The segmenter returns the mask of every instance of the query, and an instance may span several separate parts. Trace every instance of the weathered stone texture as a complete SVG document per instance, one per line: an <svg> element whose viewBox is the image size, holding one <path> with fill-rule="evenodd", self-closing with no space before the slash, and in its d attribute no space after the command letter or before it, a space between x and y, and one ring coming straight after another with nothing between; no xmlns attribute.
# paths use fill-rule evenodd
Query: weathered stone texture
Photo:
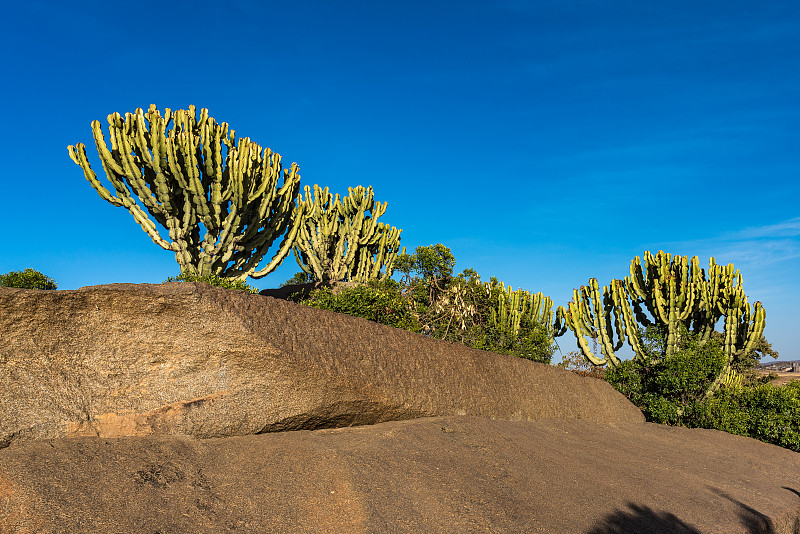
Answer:
<svg viewBox="0 0 800 534"><path fill-rule="evenodd" d="M800 534L800 454L723 432L645 424L640 411L604 382L516 358L477 351L357 319L265 297L189 283L157 285L110 285L63 291L0 290L0 533L263 533L522 532L611 534L618 533L747 533Z"/></svg>
<svg viewBox="0 0 800 534"><path fill-rule="evenodd" d="M578 418L596 422L642 422L642 413L606 383L514 357L478 351L363 320L240 291L225 290L198 283L171 283L154 285L115 284L68 291L43 291L0 288L0 446L19 440L82 436L188 435L203 438L243 435L274 431L338 427L440 415L472 415L498 419L531 421L555 417Z"/></svg>
<svg viewBox="0 0 800 534"><path fill-rule="evenodd" d="M0 451L0 534L66 533L74 534L163 533L484 533L610 534L614 533L659 534L795 534L800 527L800 454L722 432L636 423L601 424L586 420L505 421L452 416L328 430L290 432L205 440L171 436L60 439L22 443Z"/></svg>

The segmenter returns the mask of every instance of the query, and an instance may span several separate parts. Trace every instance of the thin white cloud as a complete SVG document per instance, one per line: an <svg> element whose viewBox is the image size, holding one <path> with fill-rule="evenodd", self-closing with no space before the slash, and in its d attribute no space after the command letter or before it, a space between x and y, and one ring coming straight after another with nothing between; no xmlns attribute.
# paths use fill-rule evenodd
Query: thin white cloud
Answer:
<svg viewBox="0 0 800 534"><path fill-rule="evenodd" d="M763 301L785 301L788 297L795 298L796 291L790 279L795 278L789 274L797 271L795 265L800 263L800 216L776 223L745 228L702 239L674 242L651 243L644 249L651 250L662 249L669 252L699 257L701 266L705 267L710 257L714 257L717 264L733 263L742 273L746 280L747 294Z"/></svg>
<svg viewBox="0 0 800 534"><path fill-rule="evenodd" d="M701 264L704 260L704 256L716 258L717 263L733 263L738 267L749 265L762 267L772 264L793 260L800 257L800 216L777 223L746 228L701 239L655 244L655 247L679 253L686 250L689 255L697 255L701 257Z"/></svg>
<svg viewBox="0 0 800 534"><path fill-rule="evenodd" d="M736 241L756 239L769 239L790 238L800 236L800 216L775 224L746 228L722 237L732 241Z"/></svg>

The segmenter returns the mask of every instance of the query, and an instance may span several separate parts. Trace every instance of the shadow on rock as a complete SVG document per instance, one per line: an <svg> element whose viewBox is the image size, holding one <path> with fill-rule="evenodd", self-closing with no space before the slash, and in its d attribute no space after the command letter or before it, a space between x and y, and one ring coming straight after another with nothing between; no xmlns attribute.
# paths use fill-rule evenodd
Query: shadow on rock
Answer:
<svg viewBox="0 0 800 534"><path fill-rule="evenodd" d="M628 534L632 533L643 534L702 534L700 530L681 520L673 514L654 510L646 506L640 506L633 503L627 503L628 510L619 510L609 515L590 530L588 534Z"/></svg>
<svg viewBox="0 0 800 534"><path fill-rule="evenodd" d="M790 532L793 534L800 534L800 518L795 518L793 527L785 524L781 526L785 528L776 528L771 519L766 515L738 500L718 488L711 488L713 492L735 504L739 510L739 518L740 522L747 532L753 534L777 534L780 532ZM800 491L784 486L782 488L800 496Z"/></svg>

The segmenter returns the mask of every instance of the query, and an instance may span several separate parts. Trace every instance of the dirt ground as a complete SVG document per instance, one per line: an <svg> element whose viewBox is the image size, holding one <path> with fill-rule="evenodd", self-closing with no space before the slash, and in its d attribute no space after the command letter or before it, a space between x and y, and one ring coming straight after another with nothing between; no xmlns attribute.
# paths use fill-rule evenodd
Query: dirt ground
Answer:
<svg viewBox="0 0 800 534"><path fill-rule="evenodd" d="M794 380L800 380L800 373L792 372L775 372L779 377L770 383L776 386L781 386L785 385ZM766 370L760 370L757 372L761 375L766 376L770 374L770 371Z"/></svg>

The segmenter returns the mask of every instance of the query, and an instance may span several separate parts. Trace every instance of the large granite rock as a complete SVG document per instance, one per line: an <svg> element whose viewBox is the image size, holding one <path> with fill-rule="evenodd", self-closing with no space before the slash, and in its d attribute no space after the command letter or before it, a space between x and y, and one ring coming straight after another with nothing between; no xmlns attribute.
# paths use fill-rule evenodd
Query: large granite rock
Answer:
<svg viewBox="0 0 800 534"><path fill-rule="evenodd" d="M140 534L299 533L423 533L672 534L747 533L792 534L800 532L800 454L722 432L636 423L602 424L588 420L506 421L475 417L443 417L391 422L359 427L202 440L172 436L61 439L27 442L0 450L0 533Z"/></svg>
<svg viewBox="0 0 800 534"><path fill-rule="evenodd" d="M604 382L521 359L474 350L359 319L239 291L224 290L199 283L174 283L153 285L114 284L71 291L43 291L0 288L0 447L31 439L88 436L107 437L161 435L188 435L204 439L277 431L339 427L443 415L470 415L513 421L532 421L557 417L609 423L644 421L641 412Z"/></svg>
<svg viewBox="0 0 800 534"><path fill-rule="evenodd" d="M268 298L194 283L157 285L110 285L71 291L31 291L0 288L0 448L0 503L0 533L283 533L468 532L621 533L747 533L800 534L800 454L723 432L645 424L640 412L606 383L519 359L472 350L361 320Z"/></svg>

